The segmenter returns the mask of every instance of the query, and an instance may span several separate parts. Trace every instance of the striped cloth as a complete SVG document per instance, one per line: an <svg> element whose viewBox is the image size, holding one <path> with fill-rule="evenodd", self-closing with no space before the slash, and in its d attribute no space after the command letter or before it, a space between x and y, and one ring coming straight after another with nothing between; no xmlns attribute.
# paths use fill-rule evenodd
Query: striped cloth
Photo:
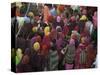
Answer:
<svg viewBox="0 0 100 75"><path fill-rule="evenodd" d="M75 58L75 46L73 45L68 45L68 49L66 54L65 55L65 62L69 64L73 64L73 62Z"/></svg>
<svg viewBox="0 0 100 75"><path fill-rule="evenodd" d="M50 50L49 63L49 70L58 70L58 54L56 50L54 51Z"/></svg>

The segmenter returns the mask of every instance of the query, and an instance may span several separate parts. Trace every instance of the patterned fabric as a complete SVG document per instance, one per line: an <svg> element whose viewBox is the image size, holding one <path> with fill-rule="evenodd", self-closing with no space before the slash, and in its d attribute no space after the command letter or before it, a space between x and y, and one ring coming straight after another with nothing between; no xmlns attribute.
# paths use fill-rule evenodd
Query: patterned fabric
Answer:
<svg viewBox="0 0 100 75"><path fill-rule="evenodd" d="M49 65L50 65L49 69L52 70L57 70L58 68L58 56L57 51L54 51L50 50L50 60L48 61L50 61Z"/></svg>
<svg viewBox="0 0 100 75"><path fill-rule="evenodd" d="M85 50L82 50L80 54L80 64L85 64L86 62L87 55Z"/></svg>
<svg viewBox="0 0 100 75"><path fill-rule="evenodd" d="M75 55L75 46L71 45L68 45L68 49L66 54L65 57L65 62L69 64L73 64Z"/></svg>

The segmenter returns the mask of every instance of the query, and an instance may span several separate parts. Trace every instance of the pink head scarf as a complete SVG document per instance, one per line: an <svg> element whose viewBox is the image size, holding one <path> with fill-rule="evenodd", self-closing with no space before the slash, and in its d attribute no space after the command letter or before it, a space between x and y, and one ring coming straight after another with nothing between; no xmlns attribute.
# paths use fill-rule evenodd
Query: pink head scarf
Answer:
<svg viewBox="0 0 100 75"><path fill-rule="evenodd" d="M56 21L59 22L61 21L61 17L59 16L58 15Z"/></svg>

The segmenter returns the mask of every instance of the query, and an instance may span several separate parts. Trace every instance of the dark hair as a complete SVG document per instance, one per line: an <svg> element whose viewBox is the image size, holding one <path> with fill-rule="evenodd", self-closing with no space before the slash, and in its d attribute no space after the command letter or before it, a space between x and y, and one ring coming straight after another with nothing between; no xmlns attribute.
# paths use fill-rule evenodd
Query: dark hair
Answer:
<svg viewBox="0 0 100 75"><path fill-rule="evenodd" d="M56 39L54 39L51 41L55 44L56 43Z"/></svg>
<svg viewBox="0 0 100 75"><path fill-rule="evenodd" d="M89 21L92 21L92 15L87 14L89 15L87 15Z"/></svg>
<svg viewBox="0 0 100 75"><path fill-rule="evenodd" d="M50 8L52 8L52 4L43 4L49 7Z"/></svg>
<svg viewBox="0 0 100 75"><path fill-rule="evenodd" d="M53 51L56 50L56 39L54 39L50 42L52 42L51 48Z"/></svg>

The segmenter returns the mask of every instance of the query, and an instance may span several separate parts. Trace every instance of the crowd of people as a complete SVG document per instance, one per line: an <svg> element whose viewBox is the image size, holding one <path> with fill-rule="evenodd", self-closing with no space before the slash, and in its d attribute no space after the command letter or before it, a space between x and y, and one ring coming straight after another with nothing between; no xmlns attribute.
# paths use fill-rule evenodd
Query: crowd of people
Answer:
<svg viewBox="0 0 100 75"><path fill-rule="evenodd" d="M39 4L33 3L27 3L24 2L20 3L12 4L11 11L11 22L12 42L11 56L12 62L12 67L15 63L16 67L16 72L31 72L46 71L63 70L78 69L95 68L97 64L96 65L97 57L97 11L97 7L83 6L66 5L56 4L45 4L37 3ZM13 42L14 40L12 39L15 39L15 45Z"/></svg>

